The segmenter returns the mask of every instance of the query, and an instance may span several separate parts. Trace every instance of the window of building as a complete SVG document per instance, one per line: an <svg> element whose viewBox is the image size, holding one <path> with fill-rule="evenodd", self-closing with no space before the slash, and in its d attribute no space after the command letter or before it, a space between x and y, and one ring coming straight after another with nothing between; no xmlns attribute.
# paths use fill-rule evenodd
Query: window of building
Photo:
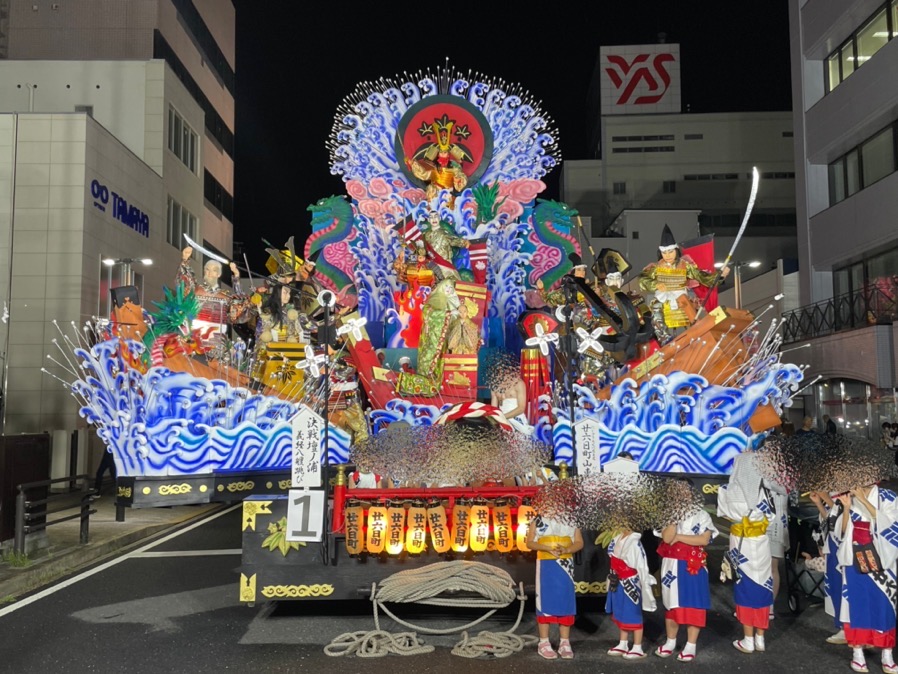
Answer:
<svg viewBox="0 0 898 674"><path fill-rule="evenodd" d="M786 131L782 132L782 137L785 138L790 138L794 137L794 132L792 131Z"/></svg>
<svg viewBox="0 0 898 674"><path fill-rule="evenodd" d="M841 73L841 77L843 81L854 72L856 61L854 51L854 42L852 40L842 47L840 51Z"/></svg>
<svg viewBox="0 0 898 674"><path fill-rule="evenodd" d="M846 174L846 196L851 196L857 192L860 188L861 183L859 154L856 149L848 153L845 158L846 162L845 172Z"/></svg>
<svg viewBox="0 0 898 674"><path fill-rule="evenodd" d="M861 146L861 151L863 174L863 183L865 187L870 185L896 170L896 162L893 127L889 127L870 139Z"/></svg>
<svg viewBox="0 0 898 674"><path fill-rule="evenodd" d="M830 164L828 174L830 206L840 202L846 198L844 163L844 159L840 159Z"/></svg>
<svg viewBox="0 0 898 674"><path fill-rule="evenodd" d="M888 18L886 8L883 8L866 24L858 30L856 42L857 49L856 58L856 64L859 65L870 59L873 55L889 41Z"/></svg>
<svg viewBox="0 0 898 674"><path fill-rule="evenodd" d="M621 195L626 194L626 182L613 182L613 195Z"/></svg>
<svg viewBox="0 0 898 674"><path fill-rule="evenodd" d="M177 111L170 107L168 114L168 149L176 155L192 172L196 172L198 152L198 137L196 133L183 119Z"/></svg>
<svg viewBox="0 0 898 674"><path fill-rule="evenodd" d="M833 90L859 67L868 60L891 39L898 36L898 0L888 0L854 32L845 43L827 57L824 74L827 94Z"/></svg>
<svg viewBox="0 0 898 674"><path fill-rule="evenodd" d="M837 52L828 57L826 62L827 74L827 92L831 91L841 82L840 71L840 54Z"/></svg>
<svg viewBox="0 0 898 674"><path fill-rule="evenodd" d="M668 194L676 193L676 181L663 181L663 193Z"/></svg>
<svg viewBox="0 0 898 674"><path fill-rule="evenodd" d="M834 270L833 275L833 296L836 298L850 293L849 276L847 267L844 269Z"/></svg>
<svg viewBox="0 0 898 674"><path fill-rule="evenodd" d="M671 134L667 135L656 135L634 136L612 136L612 142L628 142L651 141L673 141L675 137Z"/></svg>
<svg viewBox="0 0 898 674"><path fill-rule="evenodd" d="M869 259L867 263L867 277L871 282L875 282L894 277L898 268L898 247Z"/></svg>
<svg viewBox="0 0 898 674"><path fill-rule="evenodd" d="M836 204L860 190L869 186L886 176L898 170L898 150L896 150L896 131L898 127L894 123L868 139L863 143L829 165L830 206Z"/></svg>
<svg viewBox="0 0 898 674"><path fill-rule="evenodd" d="M183 248L185 244L183 237L185 233L193 240L197 240L197 218L172 198L168 196L167 223L167 242L179 249Z"/></svg>

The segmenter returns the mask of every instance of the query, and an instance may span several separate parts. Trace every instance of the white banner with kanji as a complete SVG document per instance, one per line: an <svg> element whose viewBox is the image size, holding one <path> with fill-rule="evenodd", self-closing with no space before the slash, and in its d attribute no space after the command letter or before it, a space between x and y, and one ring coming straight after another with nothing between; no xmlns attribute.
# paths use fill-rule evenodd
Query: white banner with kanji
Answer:
<svg viewBox="0 0 898 674"><path fill-rule="evenodd" d="M324 419L306 405L301 405L299 411L291 420L293 445L292 468L292 488L317 488L321 486L322 478L321 462L323 446Z"/></svg>

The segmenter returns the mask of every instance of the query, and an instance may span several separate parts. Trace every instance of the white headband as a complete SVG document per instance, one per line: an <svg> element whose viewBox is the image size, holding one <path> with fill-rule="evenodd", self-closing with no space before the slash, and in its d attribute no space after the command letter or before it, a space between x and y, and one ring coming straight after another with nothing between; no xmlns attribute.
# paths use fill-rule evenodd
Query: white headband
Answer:
<svg viewBox="0 0 898 674"><path fill-rule="evenodd" d="M678 248L678 244L672 244L674 245L664 246L659 246L659 250L663 253L672 251Z"/></svg>

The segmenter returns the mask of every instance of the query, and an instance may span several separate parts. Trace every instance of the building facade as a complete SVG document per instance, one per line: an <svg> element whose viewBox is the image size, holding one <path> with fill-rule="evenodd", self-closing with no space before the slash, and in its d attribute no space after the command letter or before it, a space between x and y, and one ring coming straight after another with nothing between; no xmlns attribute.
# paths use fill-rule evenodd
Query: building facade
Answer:
<svg viewBox="0 0 898 674"><path fill-rule="evenodd" d="M53 340L62 340L59 331L109 313L109 289L130 282L147 291L141 302L148 308L174 280L185 234L230 258L233 238L234 112L234 8L232 2L215 0L114 0L44 1L0 0L0 175L0 301L5 318L0 324L3 405L0 422L3 433L54 431L62 437L82 426L73 397L56 378L72 380ZM202 257L193 260L195 272L201 275Z"/></svg>
<svg viewBox="0 0 898 674"><path fill-rule="evenodd" d="M898 77L898 0L790 0L791 61L793 94L798 239L802 307L784 317L784 339L790 343L809 342L808 376L820 378L807 402L813 417L828 414L848 430L878 436L880 421L898 419L895 397L898 374L896 331L898 282Z"/></svg>

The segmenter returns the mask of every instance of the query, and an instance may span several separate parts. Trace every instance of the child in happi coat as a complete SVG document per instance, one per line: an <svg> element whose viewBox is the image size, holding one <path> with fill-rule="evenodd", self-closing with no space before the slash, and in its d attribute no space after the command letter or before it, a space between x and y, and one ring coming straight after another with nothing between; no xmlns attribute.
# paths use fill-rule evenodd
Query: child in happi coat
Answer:
<svg viewBox="0 0 898 674"><path fill-rule="evenodd" d="M847 642L853 649L851 668L857 672L868 672L863 646L882 648L881 663L885 674L898 674L898 668L893 659L896 630L896 564L898 560L898 504L895 493L874 484L853 489L837 498L844 508L835 525L842 535L837 554L843 582L840 616Z"/></svg>
<svg viewBox="0 0 898 674"><path fill-rule="evenodd" d="M838 566L837 554L839 545L841 541L841 530L836 529L835 524L843 510L843 504L834 502L829 494L825 492L810 492L809 496L817 508L820 516L820 530L822 538L822 552L825 563L824 574L825 602L825 612L834 618L834 626L838 631L826 638L826 643L841 645L847 643L842 625L839 618L840 614L842 591L842 573Z"/></svg>
<svg viewBox="0 0 898 674"><path fill-rule="evenodd" d="M728 559L736 565L733 571L736 577L734 596L737 618L743 627L744 637L733 642L735 648L744 653L763 652L765 648L765 633L769 625L769 612L773 599L772 558L766 532L769 520L775 516L773 498L763 486L763 479L758 469L756 452L747 450L737 456L728 483L718 490L718 515L733 522L730 528Z"/></svg>
<svg viewBox="0 0 898 674"><path fill-rule="evenodd" d="M537 552L536 585L536 608L539 639L538 654L547 659L570 659L574 657L570 642L570 629L574 622L576 614L576 596L575 592L573 554L583 548L583 539L579 529L548 517L538 516L528 525L527 546ZM558 623L560 640L557 654L553 649L549 640L550 626Z"/></svg>
<svg viewBox="0 0 898 674"><path fill-rule="evenodd" d="M642 647L643 629L643 610L655 611L656 605L651 587L656 581L649 571L645 551L641 542L641 534L625 528L613 539L608 548L611 570L608 580L608 590L606 600L606 613L612 614L612 619L620 630L620 642L608 651L609 655L622 657L629 660L641 659L647 656ZM633 644L631 648L628 644L631 632Z"/></svg>
<svg viewBox="0 0 898 674"><path fill-rule="evenodd" d="M706 624L706 613L710 606L709 576L706 564L707 554L704 548L719 533L706 510L697 510L679 522L670 525L655 534L663 539L657 553L661 556L661 591L665 609L666 642L655 650L656 655L665 658L673 654L680 625L687 625L687 641L677 660L687 662L694 660L699 632Z"/></svg>

